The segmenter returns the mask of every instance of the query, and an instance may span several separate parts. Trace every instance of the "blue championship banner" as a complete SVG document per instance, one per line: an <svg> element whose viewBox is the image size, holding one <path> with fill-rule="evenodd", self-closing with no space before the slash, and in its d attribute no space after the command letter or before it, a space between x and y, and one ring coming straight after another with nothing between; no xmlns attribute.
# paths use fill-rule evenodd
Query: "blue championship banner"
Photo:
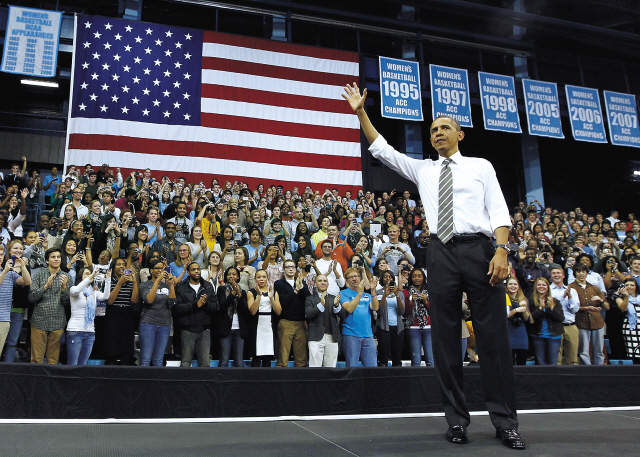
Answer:
<svg viewBox="0 0 640 457"><path fill-rule="evenodd" d="M607 143L606 135L604 126L601 106L597 89L593 89L569 85L565 85L567 103L574 140L598 143Z"/></svg>
<svg viewBox="0 0 640 457"><path fill-rule="evenodd" d="M563 139L564 137L561 122L557 87L555 83L544 82L527 79L522 79L529 133L532 135Z"/></svg>
<svg viewBox="0 0 640 457"><path fill-rule="evenodd" d="M607 91L603 91L609 127L610 136L612 145L640 147L640 131L638 121L638 113L635 95Z"/></svg>
<svg viewBox="0 0 640 457"><path fill-rule="evenodd" d="M480 91L483 110L484 126L486 130L499 131L513 133L522 133L519 119L514 79L513 77L482 72L478 72Z"/></svg>
<svg viewBox="0 0 640 457"><path fill-rule="evenodd" d="M420 86L420 82L419 63L415 62L389 58L380 56L379 61L380 81L381 103L381 113L383 117L405 120L419 121L423 121L422 100Z"/></svg>
<svg viewBox="0 0 640 457"><path fill-rule="evenodd" d="M51 11L38 9L10 6L3 53L1 71L40 77L54 77L56 72L58 48L62 16L62 12Z"/></svg>
<svg viewBox="0 0 640 457"><path fill-rule="evenodd" d="M430 69L432 108L433 120L439 116L447 116L458 121L462 127L473 127L469 99L469 94L468 75L467 70L441 66L431 64Z"/></svg>

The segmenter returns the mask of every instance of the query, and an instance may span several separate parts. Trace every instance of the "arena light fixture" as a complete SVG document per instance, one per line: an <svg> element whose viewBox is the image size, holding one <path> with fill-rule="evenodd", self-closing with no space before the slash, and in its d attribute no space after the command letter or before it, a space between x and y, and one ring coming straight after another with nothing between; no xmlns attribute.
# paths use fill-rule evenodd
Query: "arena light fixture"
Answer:
<svg viewBox="0 0 640 457"><path fill-rule="evenodd" d="M58 88L59 86L58 82L53 82L38 80L22 79L21 82L22 84L29 85L45 87Z"/></svg>

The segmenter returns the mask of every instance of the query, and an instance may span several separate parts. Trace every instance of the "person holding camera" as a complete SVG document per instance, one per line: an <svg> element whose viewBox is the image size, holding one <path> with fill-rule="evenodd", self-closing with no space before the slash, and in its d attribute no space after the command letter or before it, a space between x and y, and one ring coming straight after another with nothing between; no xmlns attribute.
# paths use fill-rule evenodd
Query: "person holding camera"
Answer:
<svg viewBox="0 0 640 457"><path fill-rule="evenodd" d="M600 262L604 271L601 274L607 290L606 295L607 300L611 308L607 311L605 319L607 336L609 340L610 354L610 359L621 359L626 357L626 349L622 329L625 317L625 314L617 304L617 300L625 290L624 282L628 275L620 271L620 261L615 256L611 255L603 258Z"/></svg>
<svg viewBox="0 0 640 457"><path fill-rule="evenodd" d="M518 263L515 269L516 275L525 296L529 298L533 295L534 289L534 283L537 278L541 277L548 280L550 279L550 274L548 268L539 262L537 262L537 250L531 247L527 247L526 250L520 248L518 254Z"/></svg>
<svg viewBox="0 0 640 457"><path fill-rule="evenodd" d="M171 310L175 305L176 301L175 284L175 278L171 275L170 270L161 260L149 266L152 274L151 279L140 284L140 294L143 306L139 330L140 342L140 366L163 366L163 360L171 329Z"/></svg>
<svg viewBox="0 0 640 457"><path fill-rule="evenodd" d="M187 205L184 201L180 201L176 206L176 215L165 222L170 222L174 223L176 227L176 233L175 238L178 243L186 243L191 233L191 231L194 225L192 221L187 217Z"/></svg>
<svg viewBox="0 0 640 457"><path fill-rule="evenodd" d="M395 280L395 275L389 270L382 272L379 285L376 291L379 306L377 317L376 335L378 343L378 366L383 367L387 367L390 358L392 362L392 366L402 366L402 353L404 337L404 327L402 318L405 308L404 294L398 287Z"/></svg>
<svg viewBox="0 0 640 457"><path fill-rule="evenodd" d="M389 225L387 233L389 237L389 243L383 243L379 248L377 259L385 258L394 274L398 275L398 265L400 260L405 259L413 266L415 263L415 258L412 253L410 248L407 244L399 242L400 229L396 224Z"/></svg>
<svg viewBox="0 0 640 457"><path fill-rule="evenodd" d="M529 340L525 324L529 322L531 316L529 310L528 303L516 277L511 276L506 280L508 324L513 360L514 365L526 365L527 357L529 346Z"/></svg>

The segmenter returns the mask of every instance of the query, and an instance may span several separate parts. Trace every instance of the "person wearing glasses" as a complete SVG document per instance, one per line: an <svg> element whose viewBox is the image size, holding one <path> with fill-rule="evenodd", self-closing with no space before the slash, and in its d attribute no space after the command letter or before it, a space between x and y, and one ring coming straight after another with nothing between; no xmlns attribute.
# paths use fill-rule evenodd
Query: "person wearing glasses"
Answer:
<svg viewBox="0 0 640 457"><path fill-rule="evenodd" d="M375 342L373 337L371 317L372 311L378 311L379 303L376 295L365 292L365 282L357 269L352 267L345 272L346 281L348 288L341 292L340 303L347 314L342 323L343 349L347 367L357 367L360 360L363 367L377 367L377 360ZM370 289L375 292L378 282L374 279Z"/></svg>
<svg viewBox="0 0 640 457"><path fill-rule="evenodd" d="M296 264L293 260L289 259L284 262L284 277L274 282L274 296L277 306L281 307L280 318L277 329L277 367L288 367L289 356L292 348L294 353L294 363L296 367L304 367L307 363L307 332L305 326L305 300L309 293L308 288L303 287L302 278L302 273L297 274Z"/></svg>
<svg viewBox="0 0 640 457"><path fill-rule="evenodd" d="M67 204L63 205L59 214L59 217L64 217L64 212L65 208L69 205L73 205L75 207L78 219L81 219L88 216L89 212L88 208L82 204L83 194L82 190L76 187L72 192L72 202Z"/></svg>

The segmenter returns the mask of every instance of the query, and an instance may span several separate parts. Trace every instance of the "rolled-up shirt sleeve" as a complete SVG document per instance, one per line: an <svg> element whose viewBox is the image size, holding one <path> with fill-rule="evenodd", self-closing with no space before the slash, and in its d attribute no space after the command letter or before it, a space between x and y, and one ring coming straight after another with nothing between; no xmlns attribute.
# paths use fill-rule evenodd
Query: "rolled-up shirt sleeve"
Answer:
<svg viewBox="0 0 640 457"><path fill-rule="evenodd" d="M491 229L494 233L498 227L512 227L509 211L493 167L487 160L486 165L484 184L485 193L484 197L486 210L489 218Z"/></svg>

